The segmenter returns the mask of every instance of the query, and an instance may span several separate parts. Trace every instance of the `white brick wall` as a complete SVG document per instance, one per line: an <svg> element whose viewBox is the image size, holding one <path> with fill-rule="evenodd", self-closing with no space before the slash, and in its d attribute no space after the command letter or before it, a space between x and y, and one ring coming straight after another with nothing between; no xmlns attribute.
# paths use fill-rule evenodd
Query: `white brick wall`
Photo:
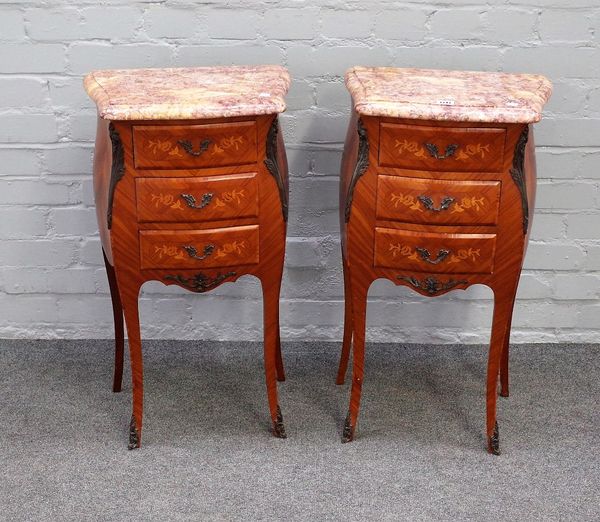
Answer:
<svg viewBox="0 0 600 522"><path fill-rule="evenodd" d="M112 314L96 228L91 178L95 110L82 89L82 76L93 68L275 63L288 66L294 78L283 123L291 171L289 238L281 305L283 338L340 340L343 305L338 229L337 180L342 144L348 119L349 98L341 80L344 70L351 65L385 65L535 72L550 76L556 91L537 130L539 186L534 226L515 312L513 336L514 342L598 341L600 333L600 0L432 0L423 2L395 0L232 0L225 2L160 1L92 0L0 0L0 337L106 337L112 334ZM385 281L377 281L370 292L369 339L423 342L487 342L491 315L491 291L481 286L430 301ZM170 338L261 338L260 286L248 277L201 297L155 283L146 284L141 305L145 336Z"/></svg>

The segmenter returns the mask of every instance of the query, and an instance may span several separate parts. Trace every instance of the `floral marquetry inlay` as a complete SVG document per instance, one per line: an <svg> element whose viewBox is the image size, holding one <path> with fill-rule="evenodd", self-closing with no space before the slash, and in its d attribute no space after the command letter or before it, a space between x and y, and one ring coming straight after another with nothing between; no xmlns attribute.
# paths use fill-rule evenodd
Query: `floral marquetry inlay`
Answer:
<svg viewBox="0 0 600 522"><path fill-rule="evenodd" d="M420 212L423 212L419 202L415 197L411 195L397 194L391 193L391 201L395 208L397 208L401 205L408 207L412 210L416 210Z"/></svg>
<svg viewBox="0 0 600 522"><path fill-rule="evenodd" d="M222 154L227 150L232 148L237 151L239 151L240 146L244 144L244 138L241 136L232 136L228 138L224 138L220 140L219 144L215 143L213 148L212 155L217 154Z"/></svg>
<svg viewBox="0 0 600 522"><path fill-rule="evenodd" d="M434 157L444 159L448 157L454 156L456 160L464 161L468 160L475 156L485 158L485 154L490 152L490 144L468 144L464 146L456 146L450 145L446 150L446 155L439 157L436 151L434 154L433 150L437 151L437 147L431 144L420 144L416 141L410 141L406 139L395 139L394 148L397 154L401 155L405 153L409 153L418 158L425 159L429 157ZM428 151L428 147L433 147L431 151Z"/></svg>
<svg viewBox="0 0 600 522"><path fill-rule="evenodd" d="M394 244L390 243L389 252L392 252L392 257L401 256L407 257L413 260L419 260L416 251L407 245L403 245L399 243Z"/></svg>
<svg viewBox="0 0 600 522"><path fill-rule="evenodd" d="M486 200L484 197L468 196L463 198L458 202L449 197L446 205L440 208L443 209L451 208L451 213L461 213L467 210L473 210L479 213L486 205ZM410 194L392 193L390 196L391 203L396 210L401 206L404 206L412 210L423 212L422 201ZM437 208L432 210L438 210Z"/></svg>
<svg viewBox="0 0 600 522"><path fill-rule="evenodd" d="M415 156L421 158L426 158L426 152L424 148L420 144L415 141L409 141L405 139L403 140L395 140L394 148L398 154L403 154L406 150L406 152L411 153Z"/></svg>
<svg viewBox="0 0 600 522"><path fill-rule="evenodd" d="M166 153L170 156L179 158L183 157L178 145L166 140L155 139L157 140L150 140L146 143L146 147L154 156L161 155Z"/></svg>
<svg viewBox="0 0 600 522"><path fill-rule="evenodd" d="M159 208L162 206L168 207L175 210L185 210L180 200L176 198L173 195L160 193L160 194L151 194L151 200L155 207L155 208Z"/></svg>
<svg viewBox="0 0 600 522"><path fill-rule="evenodd" d="M206 152L211 156L220 155L231 149L239 152L240 148L246 142L243 136L239 135L222 138L216 142L208 139L202 141L200 145L200 152ZM181 143L158 139L150 139L145 143L145 147L153 156L158 157L164 156L164 154L174 158L183 158L184 156Z"/></svg>
<svg viewBox="0 0 600 522"><path fill-rule="evenodd" d="M159 259L163 259L163 257L169 257L175 259L181 260L185 259L184 255L184 251L183 251L176 246L172 245L162 245L160 246L155 246L155 253Z"/></svg>
<svg viewBox="0 0 600 522"><path fill-rule="evenodd" d="M461 213L468 209L473 209L478 212L485 206L485 198L483 197L477 198L475 195L470 197L465 197L461 199L460 203L457 202L453 207L451 213Z"/></svg>
<svg viewBox="0 0 600 522"><path fill-rule="evenodd" d="M475 263L481 254L479 249L467 248L469 249L459 249L455 254L450 250L444 249L440 249L437 255L437 259L431 259L428 249L418 248L415 249L408 245L404 245L400 243L390 243L388 252L389 251L394 259L398 256L405 257L410 260L418 261L419 259L431 264L438 264L446 259L449 264L463 263L471 261Z"/></svg>
<svg viewBox="0 0 600 522"><path fill-rule="evenodd" d="M215 249L211 247L210 252L206 252L206 257L210 256L214 249L214 258L220 258L232 255L242 255L247 247L246 241L234 241L232 242L223 244L223 245ZM158 257L160 259L167 257L178 260L184 260L186 257L186 252L191 257L195 257L194 255L190 255L190 252L184 248L173 245L168 245L164 244L159 246L154 246L154 252Z"/></svg>
<svg viewBox="0 0 600 522"><path fill-rule="evenodd" d="M485 156L485 154L490 152L490 145L474 144L469 144L464 147L464 151L461 149L459 149L456 155L456 159L461 160L467 160L473 156L479 156L483 159Z"/></svg>
<svg viewBox="0 0 600 522"><path fill-rule="evenodd" d="M241 255L246 248L246 241L232 241L234 242L224 244L224 245L216 250L215 257L218 258L224 257L228 255L233 254Z"/></svg>
<svg viewBox="0 0 600 522"><path fill-rule="evenodd" d="M242 200L246 198L246 193L245 189L238 190L234 190L221 193L220 197L215 200L215 207L223 207L231 203L235 203L239 206L241 204Z"/></svg>
<svg viewBox="0 0 600 522"><path fill-rule="evenodd" d="M245 189L234 189L234 190L222 192L218 197L214 199L214 206L220 208L234 205L239 207L247 196ZM186 210L186 208L179 197L171 194L157 193L159 194L151 193L151 202L155 208L167 207L173 210Z"/></svg>
<svg viewBox="0 0 600 522"><path fill-rule="evenodd" d="M467 260L471 260L475 263L480 256L480 249L468 248L470 249L459 249L456 254L451 254L448 260L449 263L461 263Z"/></svg>

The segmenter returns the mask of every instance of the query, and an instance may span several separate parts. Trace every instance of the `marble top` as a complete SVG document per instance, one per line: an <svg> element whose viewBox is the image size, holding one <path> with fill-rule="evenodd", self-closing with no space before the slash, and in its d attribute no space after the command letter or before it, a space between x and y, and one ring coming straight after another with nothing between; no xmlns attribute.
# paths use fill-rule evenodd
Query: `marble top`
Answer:
<svg viewBox="0 0 600 522"><path fill-rule="evenodd" d="M355 110L362 115L418 119L481 122L512 123L532 123L540 120L542 109L552 92L552 83L542 75L514 74L491 72L450 71L429 69L379 67L353 67L346 72L346 84L352 96Z"/></svg>
<svg viewBox="0 0 600 522"><path fill-rule="evenodd" d="M283 96L287 93L290 83L289 73L282 66L249 66L106 70L94 71L85 77L84 86L88 94L96 104L100 117L109 120L125 120L192 119L230 117L280 113L286 109Z"/></svg>

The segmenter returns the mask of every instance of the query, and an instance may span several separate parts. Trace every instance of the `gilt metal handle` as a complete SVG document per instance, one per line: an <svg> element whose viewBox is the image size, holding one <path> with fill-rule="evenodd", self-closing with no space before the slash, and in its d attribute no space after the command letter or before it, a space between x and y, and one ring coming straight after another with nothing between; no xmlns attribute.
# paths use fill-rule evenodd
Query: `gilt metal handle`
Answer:
<svg viewBox="0 0 600 522"><path fill-rule="evenodd" d="M208 244L204 247L202 255L198 255L197 249L192 245L186 245L182 247L187 253L190 258L198 260L203 260L210 256L215 250L215 245L211 244Z"/></svg>
<svg viewBox="0 0 600 522"><path fill-rule="evenodd" d="M202 209L208 205L212 201L213 195L212 193L204 193L202 196L201 201L198 205L194 196L190 194L186 194L182 193L180 197L185 200L186 204L191 208L196 209Z"/></svg>
<svg viewBox="0 0 600 522"><path fill-rule="evenodd" d="M443 160L453 156L459 147L459 144L448 144L445 150L444 154L440 154L437 145L430 143L425 143L424 145L427 150L432 157L439 160Z"/></svg>
<svg viewBox="0 0 600 522"><path fill-rule="evenodd" d="M445 196L441 201L439 207L435 207L432 199L428 196L424 195L421 195L416 198L423 204L423 206L427 209L434 212L439 212L448 209L455 200L454 198L449 196Z"/></svg>
<svg viewBox="0 0 600 522"><path fill-rule="evenodd" d="M180 140L177 142L184 150L184 151L193 156L197 157L207 150L211 142L211 139L205 139L200 142L200 146L198 151L194 150L192 142L189 140Z"/></svg>
<svg viewBox="0 0 600 522"><path fill-rule="evenodd" d="M416 247L415 251L416 250L422 260L432 265L436 265L440 263L450 255L451 251L446 249L439 249L436 259L431 259L431 255L429 251L425 248L420 247Z"/></svg>

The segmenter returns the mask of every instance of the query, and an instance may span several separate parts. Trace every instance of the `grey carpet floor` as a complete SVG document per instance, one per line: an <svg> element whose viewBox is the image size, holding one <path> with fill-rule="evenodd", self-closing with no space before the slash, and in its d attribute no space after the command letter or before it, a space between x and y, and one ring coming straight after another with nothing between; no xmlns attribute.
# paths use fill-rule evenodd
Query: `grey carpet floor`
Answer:
<svg viewBox="0 0 600 522"><path fill-rule="evenodd" d="M281 441L270 436L260 343L149 341L145 343L145 419L142 449L126 451L130 403L129 373L122 394L111 393L112 345L109 341L0 341L0 520L459 520L599 520L600 456L598 449L600 380L600 345L522 345L513 347L511 398L499 400L501 456L495 457L484 452L484 377L487 346L369 345L360 423L354 443L341 445L340 432L347 409L349 387L333 384L340 345L328 343L284 343L284 355L288 380L280 385L280 401L289 438Z"/></svg>

